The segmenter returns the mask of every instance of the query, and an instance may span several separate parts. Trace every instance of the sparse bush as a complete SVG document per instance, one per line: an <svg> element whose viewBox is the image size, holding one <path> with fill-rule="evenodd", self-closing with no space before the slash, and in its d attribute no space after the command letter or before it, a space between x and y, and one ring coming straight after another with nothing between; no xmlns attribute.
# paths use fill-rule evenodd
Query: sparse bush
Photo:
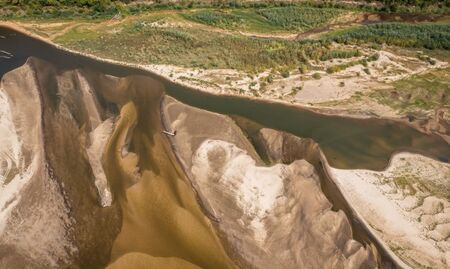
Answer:
<svg viewBox="0 0 450 269"><path fill-rule="evenodd" d="M375 53L371 55L368 59L368 61L376 61L378 60L380 56L379 53Z"/></svg>
<svg viewBox="0 0 450 269"><path fill-rule="evenodd" d="M358 50L329 50L320 56L320 60L323 61L331 60L332 59L343 59L347 58L358 57L362 55L360 51Z"/></svg>
<svg viewBox="0 0 450 269"><path fill-rule="evenodd" d="M368 70L367 65L368 67L368 62L378 58L380 56L377 53L375 54L370 56L364 59L361 59L356 61L352 61L347 63L335 65L331 66L327 68L326 72L330 74L338 72L346 69L353 66L360 64L364 66ZM377 55L379 56L375 56L376 55Z"/></svg>
<svg viewBox="0 0 450 269"><path fill-rule="evenodd" d="M281 76L284 78L288 78L290 76L290 72L288 70L284 70L280 72Z"/></svg>
<svg viewBox="0 0 450 269"><path fill-rule="evenodd" d="M299 68L298 69L300 73L300 74L304 74L308 72L308 68L305 64L301 64Z"/></svg>
<svg viewBox="0 0 450 269"><path fill-rule="evenodd" d="M321 77L320 73L315 73L311 76L315 79L320 79Z"/></svg>

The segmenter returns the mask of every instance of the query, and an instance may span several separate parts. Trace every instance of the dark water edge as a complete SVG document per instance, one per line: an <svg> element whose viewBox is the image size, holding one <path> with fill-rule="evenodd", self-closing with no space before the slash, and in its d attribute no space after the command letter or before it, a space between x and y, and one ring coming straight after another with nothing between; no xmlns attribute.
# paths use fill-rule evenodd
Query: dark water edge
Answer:
<svg viewBox="0 0 450 269"><path fill-rule="evenodd" d="M288 132L301 137L312 138L319 144L330 165L337 168L382 170L388 165L391 157L396 152L405 151L419 153L447 163L450 158L450 146L440 136L433 134L429 135L420 132L404 123L391 120L379 119L359 119L320 114L309 110L284 104L235 96L221 96L204 92L172 82L153 73L145 70L102 62L88 57L70 53L57 48L49 44L6 27L0 27L0 49L8 53L0 52L0 76L24 64L29 57L33 56L50 62L62 70L80 68L120 77L135 75L145 75L158 79L165 85L167 94L186 104L221 114L236 115L252 120L267 127Z"/></svg>

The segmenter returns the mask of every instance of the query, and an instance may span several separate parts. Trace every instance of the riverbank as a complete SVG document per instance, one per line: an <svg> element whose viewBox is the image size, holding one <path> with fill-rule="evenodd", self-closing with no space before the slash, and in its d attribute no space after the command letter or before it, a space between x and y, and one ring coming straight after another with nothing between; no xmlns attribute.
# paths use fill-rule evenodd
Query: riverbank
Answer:
<svg viewBox="0 0 450 269"><path fill-rule="evenodd" d="M206 93L215 96L226 98L237 98L243 100L248 100L253 102L279 105L301 111L310 111L319 115L331 115L338 118L359 119L376 119L397 122L401 124L405 124L428 135L432 135L436 133L448 142L448 136L442 135L446 131L441 128L441 132L434 132L433 128L429 128L429 124L428 120L417 120L413 117L407 117L403 118L397 117L382 117L377 115L362 113L350 113L346 111L313 107L313 106L294 104L278 99L264 99L259 97L249 96L245 96L233 93L220 93L208 91L208 87L201 87L187 83L184 81L174 81L170 75L162 74L156 70L144 65L135 64L97 57L97 56L84 53L65 48L46 39L35 35L19 27L12 23L2 24L9 29L14 29L28 36L32 39L36 39L58 51L61 56L65 53L78 57L84 58L83 61L90 62L85 66L97 66L109 70L115 75L122 76L125 74L131 74L130 71L135 70L134 72L141 74L147 74L163 81L169 88L178 87L187 89L191 92ZM46 51L49 49L43 47L35 53L41 56L42 50ZM53 57L54 52L43 57ZM440 161L448 161L448 157L444 157ZM439 122L434 122L434 124L439 126ZM63 65L68 64L64 60ZM446 113L442 113L444 117ZM128 71L124 71L128 68Z"/></svg>

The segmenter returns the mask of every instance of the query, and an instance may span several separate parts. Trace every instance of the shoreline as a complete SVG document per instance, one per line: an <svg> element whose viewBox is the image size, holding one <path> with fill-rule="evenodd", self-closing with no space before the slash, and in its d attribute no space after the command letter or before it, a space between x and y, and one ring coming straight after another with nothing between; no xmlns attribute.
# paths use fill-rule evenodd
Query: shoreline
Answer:
<svg viewBox="0 0 450 269"><path fill-rule="evenodd" d="M5 27L19 32L27 36L45 43L59 50L75 55L85 57L89 59L98 61L103 63L110 64L137 69L141 71L147 72L156 77L170 83L195 90L201 92L223 97L235 97L242 98L254 101L263 102L271 104L281 104L292 108L309 111L317 114L356 119L377 119L388 120L403 123L423 133L428 134L434 133L440 136L449 143L441 134L427 131L415 124L418 120L409 121L407 116L401 117L390 117L372 114L365 114L361 111L356 111L356 113L349 112L344 109L338 109L330 107L318 107L310 105L300 104L294 104L288 101L273 99L265 97L255 97L229 93L217 93L202 89L202 88L188 83L184 83L174 79L157 71L153 68L148 66L152 64L139 64L120 61L108 58L104 58L91 54L70 49L53 42L51 40L35 34L14 23L0 21L0 27Z"/></svg>
<svg viewBox="0 0 450 269"><path fill-rule="evenodd" d="M103 58L90 54L73 50L52 42L52 41L28 31L15 23L0 21L0 26L15 31L17 31L33 39L36 39L56 49L69 54L86 58L88 60L93 60L105 64L134 69L152 76L157 79L161 80L164 85L170 84L183 87L203 94L209 94L215 96L226 98L239 98L248 100L252 102L281 105L297 110L301 110L325 116L332 116L336 117L360 120L367 120L374 119L390 121L400 124L404 124L409 127L417 131L427 135L436 135L443 139L446 143L450 145L450 136L428 130L424 127L420 126L420 120L415 120L411 121L407 118L397 117L386 117L375 115L348 113L342 110L330 108L320 108L299 104L293 104L284 100L279 100L261 97L256 97L227 93L217 93L205 90L200 87L178 81L174 81L168 76L161 74L145 65L119 61L107 58ZM440 160L432 157L422 152L414 151L396 151L390 156L388 164L382 169L385 170L389 166L395 154L402 152L416 153L436 160L442 162L448 162L448 160ZM428 119L425 125L430 122ZM169 95L165 89L165 94Z"/></svg>

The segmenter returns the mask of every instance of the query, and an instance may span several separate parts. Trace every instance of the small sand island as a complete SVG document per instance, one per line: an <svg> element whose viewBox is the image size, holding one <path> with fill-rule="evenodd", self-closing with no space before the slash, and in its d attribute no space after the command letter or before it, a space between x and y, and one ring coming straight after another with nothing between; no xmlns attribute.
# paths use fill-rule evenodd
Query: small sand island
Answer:
<svg viewBox="0 0 450 269"><path fill-rule="evenodd" d="M450 3L446 1L383 0L377 1L201 1L57 1L2 1L0 9L0 268L71 268L264 269L333 268L345 269L450 268Z"/></svg>

